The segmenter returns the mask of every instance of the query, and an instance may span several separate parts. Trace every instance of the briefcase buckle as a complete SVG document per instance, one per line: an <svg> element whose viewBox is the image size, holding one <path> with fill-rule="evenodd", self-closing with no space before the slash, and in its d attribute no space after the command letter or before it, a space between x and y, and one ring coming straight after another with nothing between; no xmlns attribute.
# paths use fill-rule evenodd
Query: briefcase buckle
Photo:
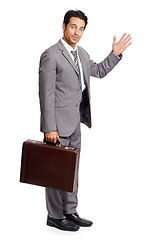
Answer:
<svg viewBox="0 0 151 240"><path fill-rule="evenodd" d="M66 150L74 150L74 148L72 147L65 147Z"/></svg>

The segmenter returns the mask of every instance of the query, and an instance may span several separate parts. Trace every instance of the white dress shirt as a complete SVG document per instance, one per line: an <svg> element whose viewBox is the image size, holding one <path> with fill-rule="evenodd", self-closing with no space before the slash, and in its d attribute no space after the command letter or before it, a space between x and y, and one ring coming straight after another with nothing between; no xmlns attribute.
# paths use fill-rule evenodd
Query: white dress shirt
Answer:
<svg viewBox="0 0 151 240"><path fill-rule="evenodd" d="M82 92L85 88L84 80L83 71L82 65L80 60L78 52L78 49L77 44L74 50L68 43L66 43L62 38L61 40L62 42L65 47L69 53L74 63L74 57L71 52L72 51L77 51L78 60L79 64L80 72L81 76L82 90Z"/></svg>

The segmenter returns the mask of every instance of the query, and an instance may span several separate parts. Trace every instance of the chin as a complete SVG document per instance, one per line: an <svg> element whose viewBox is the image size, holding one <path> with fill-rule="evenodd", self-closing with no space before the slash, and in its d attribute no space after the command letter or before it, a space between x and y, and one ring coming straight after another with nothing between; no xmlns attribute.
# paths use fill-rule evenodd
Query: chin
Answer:
<svg viewBox="0 0 151 240"><path fill-rule="evenodd" d="M72 40L71 42L74 44L76 44L79 40L80 39L76 40Z"/></svg>

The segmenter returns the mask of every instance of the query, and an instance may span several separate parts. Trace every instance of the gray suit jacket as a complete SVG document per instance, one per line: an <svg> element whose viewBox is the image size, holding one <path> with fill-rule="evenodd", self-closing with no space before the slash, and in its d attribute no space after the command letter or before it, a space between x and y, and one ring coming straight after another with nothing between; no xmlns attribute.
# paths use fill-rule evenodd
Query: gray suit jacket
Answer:
<svg viewBox="0 0 151 240"><path fill-rule="evenodd" d="M118 58L111 52L102 62L98 64L92 61L89 56L87 52L82 48L78 46L79 55L80 59L83 69L84 80L86 88L83 93L83 99L81 105L79 102L79 95L78 74L74 63L70 55L60 40L58 43L45 50L41 56L40 60L39 73L39 95L40 99L41 119L41 131L44 132L58 131L59 136L70 136L74 131L76 127L79 120L79 107L81 114L81 121L89 127L91 127L91 119L90 96L90 76L101 78L105 77L114 67L118 63L122 57Z"/></svg>

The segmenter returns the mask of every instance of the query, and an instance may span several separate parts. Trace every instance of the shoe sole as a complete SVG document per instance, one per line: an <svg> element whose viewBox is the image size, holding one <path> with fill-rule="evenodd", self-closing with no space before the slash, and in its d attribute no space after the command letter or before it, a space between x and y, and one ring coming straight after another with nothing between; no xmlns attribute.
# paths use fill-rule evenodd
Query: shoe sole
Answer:
<svg viewBox="0 0 151 240"><path fill-rule="evenodd" d="M61 228L58 226L57 226L54 224L48 221L47 220L47 225L51 227L54 227L60 230L67 231L78 231L79 229L80 228L74 229L65 229Z"/></svg>

